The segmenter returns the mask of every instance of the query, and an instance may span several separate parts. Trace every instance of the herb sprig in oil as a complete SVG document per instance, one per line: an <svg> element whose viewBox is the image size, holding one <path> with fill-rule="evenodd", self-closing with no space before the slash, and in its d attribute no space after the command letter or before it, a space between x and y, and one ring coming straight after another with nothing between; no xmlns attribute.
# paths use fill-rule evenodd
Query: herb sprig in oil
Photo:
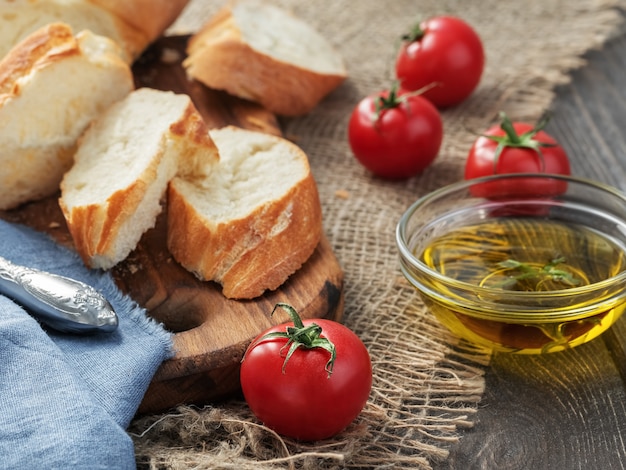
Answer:
<svg viewBox="0 0 626 470"><path fill-rule="evenodd" d="M502 289L516 290L539 291L546 282L553 282L561 284L566 287L574 287L581 284L581 280L577 278L569 271L562 268L566 263L565 257L557 257L542 266L538 267L512 259L508 259L498 263L498 267L505 271L512 271L506 280L499 284Z"/></svg>

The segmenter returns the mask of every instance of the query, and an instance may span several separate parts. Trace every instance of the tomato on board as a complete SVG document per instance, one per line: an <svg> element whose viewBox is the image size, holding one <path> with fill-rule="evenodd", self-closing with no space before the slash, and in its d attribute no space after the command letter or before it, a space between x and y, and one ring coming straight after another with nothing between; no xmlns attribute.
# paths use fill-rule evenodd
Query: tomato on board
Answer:
<svg viewBox="0 0 626 470"><path fill-rule="evenodd" d="M364 167L376 175L389 179L405 179L420 173L433 162L439 151L443 138L443 123L438 110L427 100L418 94L411 93L399 95L394 87L368 96L360 101L351 113L348 128L348 140L354 156Z"/></svg>
<svg viewBox="0 0 626 470"><path fill-rule="evenodd" d="M451 16L437 16L415 25L411 32L402 37L403 41L396 59L395 70L403 90L418 90L430 87L422 95L438 107L447 107L455 105L466 99L478 85L484 69L485 57L482 41L473 28L461 19Z"/></svg>
<svg viewBox="0 0 626 470"><path fill-rule="evenodd" d="M499 174L532 173L541 173L561 175L571 175L569 159L563 147L551 136L543 130L549 119L545 117L534 126L524 122L513 122L503 113L500 113L500 124L492 126L482 135L478 137L470 149L465 166L465 179L470 179ZM529 178L521 180L503 181L497 184L491 183L478 185L473 188L473 195L487 197L497 195L503 196L519 194L545 196L560 194L566 190L566 182L557 179L543 180Z"/></svg>
<svg viewBox="0 0 626 470"><path fill-rule="evenodd" d="M275 308L283 308L290 316L292 321L273 327L262 333L250 344L241 363L240 380L245 400L252 411L265 425L282 435L304 441L312 441L330 438L345 429L360 413L368 399L372 383L372 367L368 351L357 335L340 323L327 319L301 320L296 311L288 304L278 303Z"/></svg>

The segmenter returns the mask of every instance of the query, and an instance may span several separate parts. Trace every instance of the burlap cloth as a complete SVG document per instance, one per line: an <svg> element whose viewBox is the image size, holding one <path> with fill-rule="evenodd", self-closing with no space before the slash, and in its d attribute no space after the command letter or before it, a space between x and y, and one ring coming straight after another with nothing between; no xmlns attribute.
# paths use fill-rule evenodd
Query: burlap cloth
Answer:
<svg viewBox="0 0 626 470"><path fill-rule="evenodd" d="M600 46L622 23L617 7L626 7L626 0L483 0L477 1L445 0L315 0L281 0L274 2L289 9L323 33L343 54L351 77L307 116L282 121L284 134L298 143L308 155L319 187L323 207L325 231L345 272L345 323L362 337L373 359L374 381L370 399L360 418L342 435L314 446L282 439L262 426L240 400L203 408L181 407L168 413L136 419L130 429L136 444L137 461L140 468L257 468L429 468L434 461L445 459L448 447L458 439L460 428L470 427L484 388L483 373L490 355L455 340L427 313L413 289L400 276L394 238L395 225L405 208L422 194L462 178L464 159L476 135L496 120L501 109L514 119L535 121L550 105L556 85L567 81L569 71L585 63L581 57L589 49ZM468 101L443 113L445 136L438 160L421 175L404 182L386 182L372 177L352 158L345 132L351 110L363 96L391 85L394 52L400 35L416 20L443 13L461 16L478 30L486 49L487 65L479 88ZM223 2L198 0L192 2L171 32L195 31Z"/></svg>

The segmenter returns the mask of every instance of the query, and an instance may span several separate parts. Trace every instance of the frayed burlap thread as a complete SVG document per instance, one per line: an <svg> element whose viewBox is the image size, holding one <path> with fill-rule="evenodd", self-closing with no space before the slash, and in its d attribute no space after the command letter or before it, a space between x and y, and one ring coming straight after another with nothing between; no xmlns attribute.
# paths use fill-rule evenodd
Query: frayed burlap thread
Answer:
<svg viewBox="0 0 626 470"><path fill-rule="evenodd" d="M135 442L139 469L338 469L342 468L427 469L437 460L445 459L448 447L458 439L460 430L471 426L484 389L484 371L491 355L455 339L430 316L410 285L400 275L394 237L395 225L405 209L421 195L462 178L466 154L478 134L496 122L500 110L516 120L536 121L550 106L556 86L567 82L571 70L584 65L584 52L597 47L618 30L622 20L618 7L626 8L626 0L531 0L524 3L492 0L471 2L458 0L322 1L279 0L272 2L289 9L316 28L338 48L346 60L350 78L306 117L280 120L285 136L306 150L317 182L323 207L325 232L345 272L345 323L360 336L372 354L374 381L370 400L358 420L338 437L311 446L280 437L257 421L243 402L236 400L203 408L184 406L167 413L136 419L129 430ZM487 65L478 90L464 103L442 112L445 136L439 156L433 165L417 177L401 182L382 181L371 176L355 162L348 145L346 130L350 112L363 96L390 86L393 75L392 65L399 36L419 19L441 14L453 14L464 18L479 32L485 45ZM195 31L222 3L195 0L171 31L175 33Z"/></svg>

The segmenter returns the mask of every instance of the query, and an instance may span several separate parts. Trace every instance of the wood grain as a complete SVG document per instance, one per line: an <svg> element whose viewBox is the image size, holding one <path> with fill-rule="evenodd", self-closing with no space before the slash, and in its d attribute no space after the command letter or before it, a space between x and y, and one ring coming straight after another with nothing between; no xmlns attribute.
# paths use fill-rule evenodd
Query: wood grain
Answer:
<svg viewBox="0 0 626 470"><path fill-rule="evenodd" d="M613 327L596 340L569 351L536 357L495 355L486 371L486 391L477 414L474 428L464 431L459 442L451 447L449 458L432 466L436 469L622 469L626 467L626 317L621 317ZM573 73L571 83L560 87L552 107L552 119L546 128L565 148L571 160L573 173L626 189L626 88L623 83L626 76L626 36L622 35L607 43L603 49L589 53L587 66Z"/></svg>
<svg viewBox="0 0 626 470"><path fill-rule="evenodd" d="M231 300L224 297L218 284L199 280L179 265L168 252L166 242L166 211L162 212L153 228L146 232L131 255L111 271L118 286L147 310L149 314L175 333L174 339L175 357L163 363L154 378L140 407L140 412L155 412L183 403L208 403L232 396L239 391L239 365L248 344L260 333L271 326L289 319L282 310L270 317L276 303L285 302L294 306L303 318L325 317L339 320L343 312L343 272L328 242L324 236L310 259L277 290L248 301ZM188 94L210 127L229 125L280 135L280 129L274 115L257 105L205 87L187 78L181 65L187 37L171 37L158 40L135 65L133 70L137 88L142 86ZM0 213L0 217L13 222L22 223L49 234L60 243L71 248L73 243L58 203L58 194L43 200L23 205L16 210Z"/></svg>
<svg viewBox="0 0 626 470"><path fill-rule="evenodd" d="M438 468L491 469L537 469L618 468L611 465L618 455L625 455L624 443L614 438L622 433L626 415L626 396L621 379L602 341L594 341L566 352L539 356L495 355L486 374L487 388L473 429L463 433L458 445L453 448L450 458ZM613 390L611 394L597 393L602 390Z"/></svg>

